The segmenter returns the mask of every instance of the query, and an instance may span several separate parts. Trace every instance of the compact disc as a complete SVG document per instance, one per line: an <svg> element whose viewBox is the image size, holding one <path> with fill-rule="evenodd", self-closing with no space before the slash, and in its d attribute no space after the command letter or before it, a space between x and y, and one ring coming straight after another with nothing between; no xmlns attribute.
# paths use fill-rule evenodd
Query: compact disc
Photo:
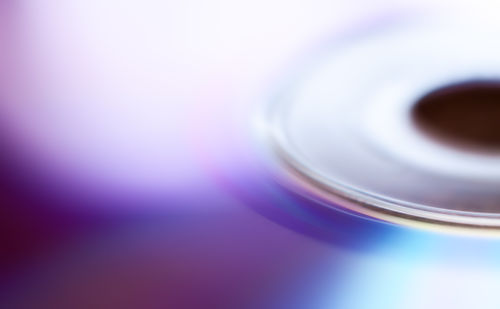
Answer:
<svg viewBox="0 0 500 309"><path fill-rule="evenodd" d="M448 20L456 0L442 12L430 1L343 1L227 0L151 1L117 0L27 1L0 1L0 308L102 309L358 309L499 308L500 254L498 239L468 230L457 234L449 225L497 227L495 207L486 198L497 199L494 190L498 180L495 136L477 136L476 126L443 126L432 117L449 114L448 104L439 98L451 92L461 100L496 93L496 28L465 14L457 21ZM494 126L495 111L491 109L481 125ZM462 112L455 117L472 120L481 110ZM461 104L470 111L469 99ZM488 11L499 11L491 3Z"/></svg>
<svg viewBox="0 0 500 309"><path fill-rule="evenodd" d="M298 180L294 185L333 207L340 207L383 220L413 224L417 222L434 222L441 224L486 227L500 227L500 158L495 142L499 114L497 110L500 94L500 43L494 39L500 28L492 23L469 22L465 19L454 20L428 18L424 20L403 20L373 28L369 31L340 42L319 56L311 66L272 100L265 119L269 143L280 163Z"/></svg>

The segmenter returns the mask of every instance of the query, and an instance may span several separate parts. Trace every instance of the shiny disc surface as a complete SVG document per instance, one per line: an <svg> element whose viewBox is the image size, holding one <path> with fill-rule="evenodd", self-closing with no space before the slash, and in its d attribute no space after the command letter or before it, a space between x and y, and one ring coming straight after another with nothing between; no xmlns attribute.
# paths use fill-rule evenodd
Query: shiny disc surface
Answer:
<svg viewBox="0 0 500 309"><path fill-rule="evenodd" d="M352 201L344 203L346 208L393 221L399 221L395 217L478 226L499 226L500 176L500 159L497 155L476 153L452 147L432 139L419 130L412 119L412 110L421 97L443 86L457 84L470 80L479 82L500 80L500 45L494 38L500 27L491 24L469 23L459 20L427 19L398 21L382 26L340 42L328 51L272 102L267 117L270 142L280 160L321 197L327 200L340 196ZM471 122L470 127L479 125Z"/></svg>

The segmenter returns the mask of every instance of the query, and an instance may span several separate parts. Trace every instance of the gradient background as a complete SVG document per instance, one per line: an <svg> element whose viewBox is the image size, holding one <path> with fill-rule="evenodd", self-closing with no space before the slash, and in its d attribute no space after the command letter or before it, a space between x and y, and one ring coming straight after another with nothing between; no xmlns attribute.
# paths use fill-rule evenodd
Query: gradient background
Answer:
<svg viewBox="0 0 500 309"><path fill-rule="evenodd" d="M494 16L499 7L492 1L457 2L407 1L308 1L258 0L254 1L52 0L0 0L0 308L341 308L499 308L500 302L496 294L500 285L500 242L495 239L403 228L339 212L333 213L278 186L266 169L260 147L253 139L253 115L279 85L320 49L326 48L339 37L399 18L425 18L426 14L454 14L466 10L468 18Z"/></svg>

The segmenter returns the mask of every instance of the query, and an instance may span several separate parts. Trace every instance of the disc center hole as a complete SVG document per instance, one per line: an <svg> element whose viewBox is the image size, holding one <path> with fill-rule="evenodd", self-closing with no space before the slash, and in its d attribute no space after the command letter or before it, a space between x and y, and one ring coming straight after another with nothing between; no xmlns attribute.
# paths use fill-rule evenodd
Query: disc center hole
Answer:
<svg viewBox="0 0 500 309"><path fill-rule="evenodd" d="M413 106L411 112L412 119L417 128L428 137L446 145L460 148L462 150L468 150L500 154L500 81L469 81L463 83L448 85L429 92L418 100Z"/></svg>

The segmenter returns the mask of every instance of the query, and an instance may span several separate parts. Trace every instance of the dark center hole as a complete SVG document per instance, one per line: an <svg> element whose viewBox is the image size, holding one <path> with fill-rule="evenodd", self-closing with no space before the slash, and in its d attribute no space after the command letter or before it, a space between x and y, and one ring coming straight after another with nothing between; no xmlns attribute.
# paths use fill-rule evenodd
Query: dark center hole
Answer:
<svg viewBox="0 0 500 309"><path fill-rule="evenodd" d="M447 144L469 150L494 153L500 153L500 81L471 81L447 86L433 91L421 98L414 106L412 112L413 122L427 135Z"/></svg>

